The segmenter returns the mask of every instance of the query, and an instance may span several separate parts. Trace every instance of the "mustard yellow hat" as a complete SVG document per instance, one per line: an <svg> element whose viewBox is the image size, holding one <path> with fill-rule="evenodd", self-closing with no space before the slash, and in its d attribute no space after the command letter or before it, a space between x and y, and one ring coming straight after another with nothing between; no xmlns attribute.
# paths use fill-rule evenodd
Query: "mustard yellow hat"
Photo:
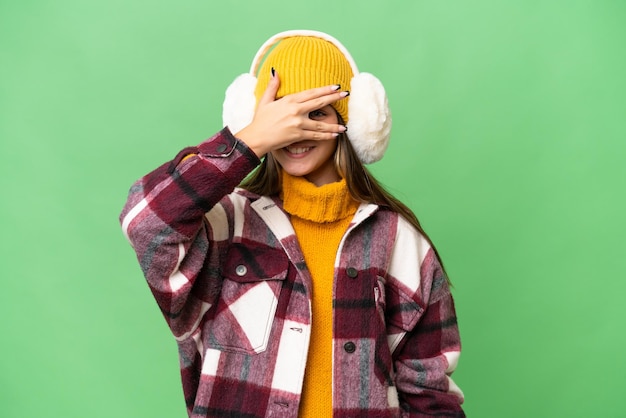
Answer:
<svg viewBox="0 0 626 418"><path fill-rule="evenodd" d="M336 84L340 84L342 90L350 90L350 82L353 76L351 65L342 52L332 43L327 40L311 36L295 36L282 39L273 46L262 60L257 72L257 82L255 90L255 96L258 103L269 83L272 67L280 77L280 87L277 94L277 98L313 88ZM348 123L348 96L332 105L342 117L344 122Z"/></svg>

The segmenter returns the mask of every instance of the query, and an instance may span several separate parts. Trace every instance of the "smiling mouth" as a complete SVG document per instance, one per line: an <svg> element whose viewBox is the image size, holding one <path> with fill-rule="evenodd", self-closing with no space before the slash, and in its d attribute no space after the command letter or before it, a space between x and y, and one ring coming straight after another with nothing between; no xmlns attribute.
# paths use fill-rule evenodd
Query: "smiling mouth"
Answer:
<svg viewBox="0 0 626 418"><path fill-rule="evenodd" d="M291 146L284 147L288 153L296 155L305 153L311 150L313 147L292 146Z"/></svg>

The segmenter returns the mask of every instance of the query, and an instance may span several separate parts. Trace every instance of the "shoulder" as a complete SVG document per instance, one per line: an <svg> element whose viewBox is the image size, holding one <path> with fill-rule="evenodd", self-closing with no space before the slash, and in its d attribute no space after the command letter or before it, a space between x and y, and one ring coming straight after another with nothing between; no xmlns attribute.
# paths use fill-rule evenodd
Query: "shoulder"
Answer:
<svg viewBox="0 0 626 418"><path fill-rule="evenodd" d="M223 197L219 203L223 207L228 210L236 207L240 208L249 206L256 201L263 197L240 187L236 187L232 192Z"/></svg>
<svg viewBox="0 0 626 418"><path fill-rule="evenodd" d="M407 219L402 215L384 206L378 206L376 210L370 215L378 226L386 229L390 232L394 242L394 246L398 250L404 252L413 252L414 255L417 252L424 254L431 249L431 244L421 232Z"/></svg>
<svg viewBox="0 0 626 418"><path fill-rule="evenodd" d="M396 213L397 219L397 223L396 240L410 245L406 248L416 252L416 254L421 254L423 258L432 247L428 240L411 222L401 215Z"/></svg>

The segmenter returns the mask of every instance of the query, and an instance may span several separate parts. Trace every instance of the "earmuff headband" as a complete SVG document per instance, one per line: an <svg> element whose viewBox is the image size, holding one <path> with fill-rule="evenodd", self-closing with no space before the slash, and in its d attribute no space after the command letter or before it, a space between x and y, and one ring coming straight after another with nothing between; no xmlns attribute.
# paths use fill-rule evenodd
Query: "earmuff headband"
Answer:
<svg viewBox="0 0 626 418"><path fill-rule="evenodd" d="M263 58L276 43L281 40L289 37L300 36L316 37L327 41L333 44L345 57L352 69L354 75L359 74L358 68L353 58L343 44L333 37L325 33L311 30L289 30L277 34L268 39L259 49L254 58L251 64L250 70L250 74L256 77L259 65L261 64Z"/></svg>

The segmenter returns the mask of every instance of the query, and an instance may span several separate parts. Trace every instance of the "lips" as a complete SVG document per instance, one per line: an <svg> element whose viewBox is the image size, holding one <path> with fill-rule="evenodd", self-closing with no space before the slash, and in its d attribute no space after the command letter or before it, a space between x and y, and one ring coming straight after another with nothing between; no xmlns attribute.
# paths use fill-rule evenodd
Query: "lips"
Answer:
<svg viewBox="0 0 626 418"><path fill-rule="evenodd" d="M315 146L309 145L300 144L296 143L296 144L287 145L284 149L286 152L292 155L300 155L305 154L315 148Z"/></svg>
<svg viewBox="0 0 626 418"><path fill-rule="evenodd" d="M289 153L295 155L303 154L311 150L313 147L292 146L288 146L284 149Z"/></svg>

